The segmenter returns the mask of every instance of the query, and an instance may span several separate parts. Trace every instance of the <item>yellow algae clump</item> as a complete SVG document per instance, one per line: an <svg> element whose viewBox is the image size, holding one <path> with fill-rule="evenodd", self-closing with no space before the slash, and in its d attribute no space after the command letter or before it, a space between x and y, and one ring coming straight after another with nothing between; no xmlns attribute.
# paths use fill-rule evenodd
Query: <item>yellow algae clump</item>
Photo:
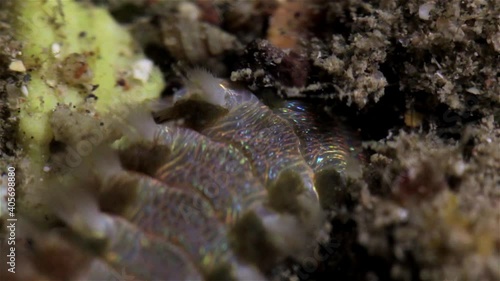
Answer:
<svg viewBox="0 0 500 281"><path fill-rule="evenodd" d="M27 158L34 164L33 168L40 169L46 162L49 156L49 144L54 136L50 122L50 116L58 104L65 104L74 109L82 106L89 107L88 99L95 101L91 106L97 116L104 116L108 113L113 113L113 109L124 104L135 104L158 96L164 85L159 68L153 67L138 80L134 66L147 60L129 33L114 20L106 10L88 4L69 1L45 0L47 1L16 1L14 10L17 14L15 26L17 39L23 43L21 60L31 76L31 81L27 86L27 97L21 106L19 116L19 129L20 139ZM82 130L86 128L74 128Z"/></svg>

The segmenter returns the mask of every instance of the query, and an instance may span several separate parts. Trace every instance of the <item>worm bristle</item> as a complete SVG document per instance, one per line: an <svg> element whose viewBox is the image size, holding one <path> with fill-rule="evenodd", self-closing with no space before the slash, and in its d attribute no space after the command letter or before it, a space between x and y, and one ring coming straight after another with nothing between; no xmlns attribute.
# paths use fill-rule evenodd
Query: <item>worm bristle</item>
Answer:
<svg viewBox="0 0 500 281"><path fill-rule="evenodd" d="M153 116L152 111L159 106L159 103L152 104L144 104L133 108L126 112L123 120L116 121L116 125L119 131L130 141L135 142L145 140L149 141L153 141L157 137L159 126L155 122Z"/></svg>
<svg viewBox="0 0 500 281"><path fill-rule="evenodd" d="M226 108L226 102L225 100L226 96L226 91L221 85L222 80L214 76L208 71L204 69L200 68L194 68L188 72L187 77L186 85L187 89L182 95L177 95L176 100L185 99L197 98L210 104L220 106Z"/></svg>
<svg viewBox="0 0 500 281"><path fill-rule="evenodd" d="M55 214L71 229L76 233L80 234L83 236L95 238L97 239L104 236L106 227L106 222L100 212L97 198L90 191L85 189L84 184L78 184L74 182L70 185L65 185L64 187L54 188L54 192L47 194L48 203L52 208Z"/></svg>

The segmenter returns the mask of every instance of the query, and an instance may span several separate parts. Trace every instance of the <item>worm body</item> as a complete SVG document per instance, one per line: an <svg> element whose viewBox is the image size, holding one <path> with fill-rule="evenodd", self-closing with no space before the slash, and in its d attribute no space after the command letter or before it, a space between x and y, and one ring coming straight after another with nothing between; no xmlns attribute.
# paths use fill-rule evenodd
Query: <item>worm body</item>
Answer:
<svg viewBox="0 0 500 281"><path fill-rule="evenodd" d="M106 235L108 244L103 259L108 265L116 271L122 273L126 272L127 275L135 276L144 280L154 280L161 276L167 276L173 279L185 280L202 279L198 269L186 253L180 248L162 239L146 233L135 225L121 218L115 217L107 217L109 231Z"/></svg>
<svg viewBox="0 0 500 281"><path fill-rule="evenodd" d="M140 135L118 150L112 172L100 174L99 206L85 212L83 221L71 215L60 214L82 241L103 241L96 254L102 262L92 268L88 276L108 276L128 267L127 274L148 280L190 280L207 279L266 280L273 267L287 258L299 260L311 255L324 220L315 183L317 173L329 168L345 174L348 161L357 152L345 131L325 129L325 120L317 119L313 110L299 102L286 102L272 110L250 92L201 71L195 71L190 78L191 84L177 93L174 103L165 109L165 116L182 118L177 107L190 108L190 103L213 108L208 115L199 114L196 126L180 126L173 123L155 124L151 117L132 121ZM102 160L104 154L94 156Z"/></svg>
<svg viewBox="0 0 500 281"><path fill-rule="evenodd" d="M313 171L307 164L300 151L300 141L289 122L280 117L264 104L252 93L245 89L234 88L226 81L212 77L209 73L197 69L191 75L191 80L198 85L204 83L208 85L200 87L203 92L197 96L183 91L183 95L177 98L177 102L200 99L210 104L221 107L226 110L225 113L207 121L205 126L199 127L200 132L214 140L233 145L241 151L251 162L256 175L268 186L276 179L282 171L290 170L300 175L304 187L312 197L317 197L313 182Z"/></svg>
<svg viewBox="0 0 500 281"><path fill-rule="evenodd" d="M307 162L315 173L327 168L333 168L340 173L345 173L348 167L353 165L360 165L355 161L363 161L363 156L360 148L361 146L355 132L343 124L338 120L319 115L320 110L312 105L302 101L283 101L274 111L292 124L295 132L301 141L301 150L303 155Z"/></svg>
<svg viewBox="0 0 500 281"><path fill-rule="evenodd" d="M165 156L165 164L156 171L155 177L166 183L176 186L188 185L197 190L213 205L220 219L227 224L233 224L242 211L252 209L252 204L266 196L266 192L261 183L253 176L250 161L235 147L214 141L209 138L189 129L171 126L164 126L159 131L159 143L166 146L170 149L170 154Z"/></svg>

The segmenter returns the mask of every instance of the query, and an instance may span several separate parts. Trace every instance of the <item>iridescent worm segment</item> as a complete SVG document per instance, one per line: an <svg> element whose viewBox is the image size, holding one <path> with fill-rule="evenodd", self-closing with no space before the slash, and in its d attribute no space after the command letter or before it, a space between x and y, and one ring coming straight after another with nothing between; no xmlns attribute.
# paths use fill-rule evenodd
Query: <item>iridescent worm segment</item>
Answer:
<svg viewBox="0 0 500 281"><path fill-rule="evenodd" d="M200 70L194 70L189 77L189 84L175 95L174 102L159 113L160 119L183 119L185 126L178 126L171 122L156 125L150 116L138 115L130 119L141 137L120 148L113 163L106 162L109 173L100 173L99 202L84 220L73 220L69 217L63 218L81 241L101 241L94 250L100 261L94 263L88 273L88 278L105 278L126 270L127 274L143 280L180 280L207 279L266 280L272 268L285 258L300 259L310 254L315 245L315 238L324 222L315 174L330 169L344 174L348 160L357 156L347 132L336 130L322 130L312 111L297 102L285 102L273 110L264 104L254 94Z"/></svg>

